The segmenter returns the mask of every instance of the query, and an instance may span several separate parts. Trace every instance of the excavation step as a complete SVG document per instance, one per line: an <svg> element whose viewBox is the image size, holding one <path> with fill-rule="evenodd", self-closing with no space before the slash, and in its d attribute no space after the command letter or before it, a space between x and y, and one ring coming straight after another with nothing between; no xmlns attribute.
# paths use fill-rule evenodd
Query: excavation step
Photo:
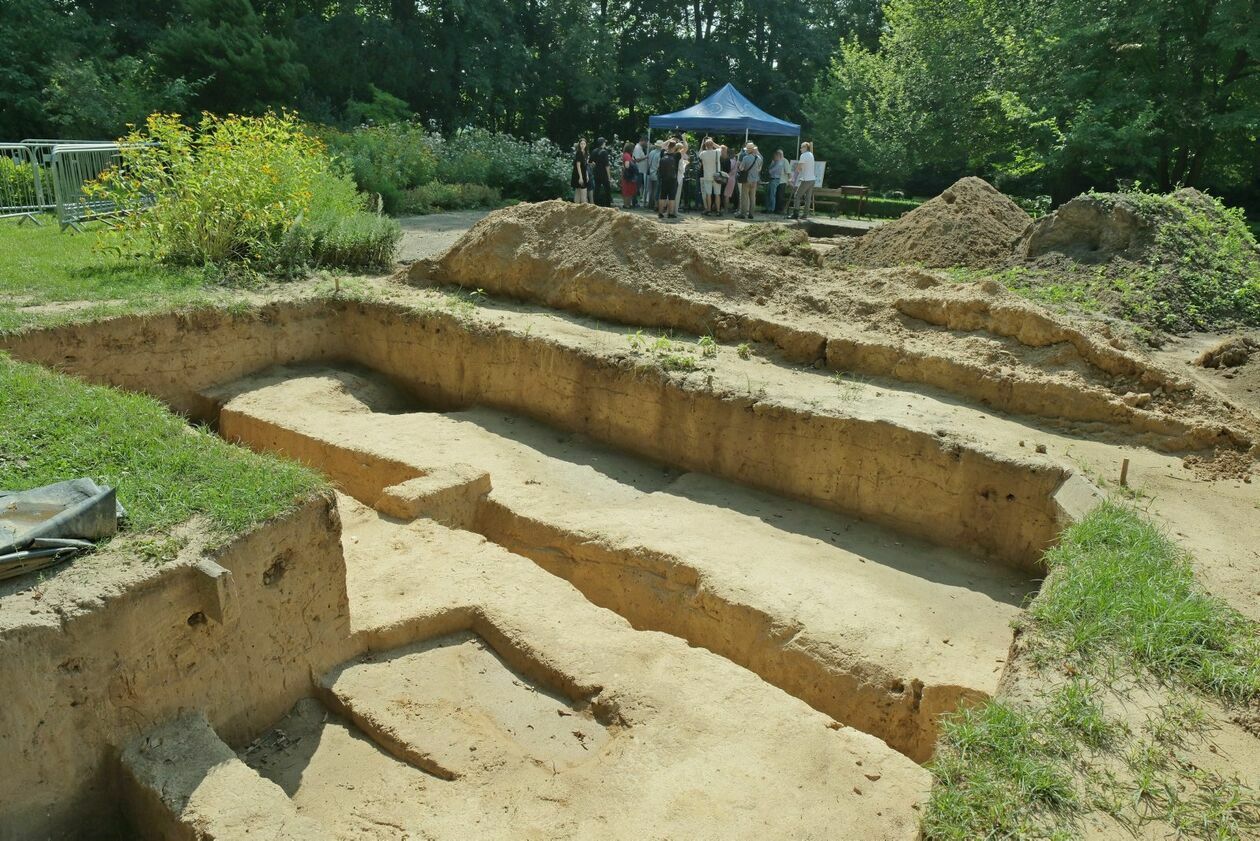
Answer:
<svg viewBox="0 0 1260 841"><path fill-rule="evenodd" d="M554 769L567 769L594 758L608 739L608 731L585 710L539 686L504 663L486 642L471 632L464 632L381 654L369 654L330 673L320 684L327 704L353 722L387 752L443 779L455 779L477 771L490 772L527 762Z"/></svg>
<svg viewBox="0 0 1260 841"><path fill-rule="evenodd" d="M826 838L909 839L918 837L918 806L928 794L929 773L869 735L839 724L727 660L668 635L636 630L613 612L594 606L569 584L473 533L423 519L406 524L339 495L356 640L368 653L329 673L324 682L337 697L331 709L315 700L302 701L242 755L245 762L289 792L299 813L328 827L330 837L463 839ZM443 760L453 779L429 773L391 748L401 745Z"/></svg>
<svg viewBox="0 0 1260 841"><path fill-rule="evenodd" d="M701 474L682 473L624 455L526 419L489 410L374 413L354 394L382 387L359 372L274 371L234 386L219 419L222 434L260 448L277 448L324 470L338 483L345 464L361 475L372 464L407 465L422 475L466 474L468 464L488 474L491 491L472 499L459 517L494 541L571 581L591 600L626 617L637 627L669 632L727 657L845 724L870 732L919 762L931 756L941 714L994 693L1011 643L1011 623L1034 582L1016 570L905 535ZM878 475L871 478L871 494L884 492ZM375 491L361 498L370 505L378 499Z"/></svg>
<svg viewBox="0 0 1260 841"><path fill-rule="evenodd" d="M132 824L146 840L157 841L200 841L207 838L216 841L308 841L329 836L318 823L300 814L283 789L244 764L220 739L202 714L194 713L176 719L133 740L122 752L123 792Z"/></svg>

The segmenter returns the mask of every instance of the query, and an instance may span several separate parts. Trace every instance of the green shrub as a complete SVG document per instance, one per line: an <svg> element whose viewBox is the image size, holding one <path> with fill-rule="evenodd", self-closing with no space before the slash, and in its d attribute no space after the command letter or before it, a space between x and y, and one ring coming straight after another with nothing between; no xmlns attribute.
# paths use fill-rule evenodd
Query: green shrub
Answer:
<svg viewBox="0 0 1260 841"><path fill-rule="evenodd" d="M482 129L463 129L448 137L413 123L398 123L379 126L363 126L347 132L325 131L323 135L334 154L346 162L361 190L381 194L386 210L393 213L426 212L424 207L446 208L453 203L464 207L492 204L487 195L479 196L473 204L469 198L448 193L412 194L407 193L434 183L488 187L497 190L501 196L527 200L553 199L567 192L569 155L547 139L528 141ZM446 203L431 200L440 195Z"/></svg>
<svg viewBox="0 0 1260 841"><path fill-rule="evenodd" d="M180 123L177 115L155 114L127 136L121 164L86 187L91 194L106 195L133 212L121 224L129 247L160 260L185 264L209 264L258 259L309 207L318 180L335 177L321 143L305 134L292 116L271 114L258 118L204 115L196 129Z"/></svg>
<svg viewBox="0 0 1260 841"><path fill-rule="evenodd" d="M330 151L345 162L359 187L366 192L380 194L386 210L398 213L403 191L432 181L438 176L439 162L429 137L421 126L410 123L397 123L381 126L363 126L348 132L325 132Z"/></svg>
<svg viewBox="0 0 1260 841"><path fill-rule="evenodd" d="M923 202L912 199L902 199L875 197L868 197L863 206L863 215L878 218L897 218L918 207ZM845 197L841 199L835 199L833 210L847 214L856 214L858 207L858 199L854 197ZM788 191L789 199L791 187Z"/></svg>
<svg viewBox="0 0 1260 841"><path fill-rule="evenodd" d="M568 187L568 155L546 138L532 141L521 140L510 135L470 128L461 130L447 139L433 134L432 139L440 161L439 179L453 183L479 183L497 188L505 196L531 201L555 198L565 193Z"/></svg>
<svg viewBox="0 0 1260 841"><path fill-rule="evenodd" d="M433 182L412 188L403 193L397 212L409 214L422 214L450 210L459 210L486 207L494 207L502 203L502 197L498 189L481 184Z"/></svg>
<svg viewBox="0 0 1260 841"><path fill-rule="evenodd" d="M28 201L34 203L34 170L28 163L22 164L7 156L0 156L0 200L6 200L24 204Z"/></svg>
<svg viewBox="0 0 1260 841"><path fill-rule="evenodd" d="M290 114L218 118L207 114L195 129L180 123L175 115L156 114L126 139L139 145L125 150L121 167L103 174L91 191L112 196L134 212L121 225L131 248L160 260L181 264L239 263L277 275L294 275L311 264L356 269L388 266L402 233L395 222L365 211L364 200L344 166L328 158L322 142L308 135Z"/></svg>
<svg viewBox="0 0 1260 841"><path fill-rule="evenodd" d="M381 269L391 265L402 234L401 228L395 220L375 213L360 212L347 216L323 217L308 224L312 237L311 261L314 265L352 269Z"/></svg>

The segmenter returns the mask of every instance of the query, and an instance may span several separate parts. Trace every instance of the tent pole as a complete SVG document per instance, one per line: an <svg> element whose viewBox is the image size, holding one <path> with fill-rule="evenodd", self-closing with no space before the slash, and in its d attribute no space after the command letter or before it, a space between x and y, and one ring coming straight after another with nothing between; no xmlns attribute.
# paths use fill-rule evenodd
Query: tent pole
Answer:
<svg viewBox="0 0 1260 841"><path fill-rule="evenodd" d="M745 135L745 146L747 145L749 138L749 130L750 129L746 128Z"/></svg>

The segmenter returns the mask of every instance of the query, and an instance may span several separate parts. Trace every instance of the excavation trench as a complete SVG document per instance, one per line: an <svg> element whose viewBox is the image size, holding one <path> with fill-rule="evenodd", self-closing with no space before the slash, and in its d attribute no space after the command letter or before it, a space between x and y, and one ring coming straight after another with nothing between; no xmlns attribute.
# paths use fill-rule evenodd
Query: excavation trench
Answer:
<svg viewBox="0 0 1260 841"><path fill-rule="evenodd" d="M298 367L274 369L205 393L206 400L222 405L218 421L221 435L259 449L280 452L317 467L366 505L398 518L430 517L452 527L472 530L574 584L591 601L625 616L636 628L668 632L728 658L841 722L877 736L918 762L931 756L940 714L993 693L1010 641L1009 624L1033 584L1023 570L716 478L625 455L518 415L483 409L440 412L399 409L407 400L385 379L362 369ZM969 627L956 628L958 610L969 615Z"/></svg>
<svg viewBox="0 0 1260 841"><path fill-rule="evenodd" d="M931 419L893 419L875 410L841 407L829 412L764 397L740 371L718 388L712 375L674 375L627 359L619 333L572 327L572 335L531 336L528 323L470 319L449 312L370 303L311 301L268 305L246 314L217 310L105 321L19 334L0 342L15 357L155 396L194 418L215 421L218 405L208 389L277 364L349 362L380 372L429 408L492 407L519 414L660 463L741 483L1037 573L1042 553L1067 521L1063 495L1080 481L1061 464L1029 455L1009 456L963 440Z"/></svg>
<svg viewBox="0 0 1260 841"><path fill-rule="evenodd" d="M640 674L644 660L669 649L652 634L590 629L608 620L565 602L578 624L561 629L550 615L573 591L627 618L635 628L664 631L747 668L758 688L705 660L669 653L671 680L719 682L732 718L706 737L718 751L751 725L736 716L749 692L776 710L785 705L777 686L837 720L878 737L916 761L930 756L938 713L995 691L1011 640L1010 623L1039 573L1040 553L1091 499L1087 485L1056 462L1025 451L1009 456L949 432L933 416L887 416L871 401L817 408L741 387L746 375L734 355L706 375L674 375L626 358L623 334L572 324L566 333L531 335L528 324L383 304L320 300L273 304L248 313L214 310L102 321L14 335L0 342L10 354L98 382L144 392L252 447L288 453L323 470L386 524L437 521L432 532L417 524L355 563L360 575L347 606L345 565L336 549L340 521L327 500L307 508L285 544L262 530L219 559L245 600L218 573L181 566L155 571L139 584L160 613L125 589L79 616L4 632L24 654L7 662L8 685L33 687L31 697L10 708L46 720L39 698L64 698L50 729L91 739L18 761L13 779L61 782L9 792L32 826L69 827L116 807L102 752L204 698L213 729L232 745L252 738L316 689L309 682L364 650L380 652L469 629L444 617L497 605L493 627L550 657L580 642L591 648L559 671L579 674L600 658L596 643L638 653L608 674ZM769 750L787 727L802 746L815 743L784 711L752 739ZM695 732L710 732L686 711L709 703L680 689L674 714ZM132 650L105 626L132 628L159 657ZM242 693L232 671L242 661L257 675ZM408 556L415 528L429 537L424 553ZM463 580L471 556L481 557L478 578ZM443 567L418 570L443 545ZM672 697L656 688L646 710ZM517 562L564 589L545 587ZM514 577L497 583L494 571L512 567Z"/></svg>

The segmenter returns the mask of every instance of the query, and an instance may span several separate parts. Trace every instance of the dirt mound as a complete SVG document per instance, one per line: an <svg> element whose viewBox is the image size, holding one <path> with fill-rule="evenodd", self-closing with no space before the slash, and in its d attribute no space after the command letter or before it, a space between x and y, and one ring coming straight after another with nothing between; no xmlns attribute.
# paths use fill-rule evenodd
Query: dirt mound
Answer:
<svg viewBox="0 0 1260 841"><path fill-rule="evenodd" d="M1240 213L1224 206L1218 199L1188 187L1166 195L1139 192L1083 194L1032 224L1018 246L1029 283L1077 289L1079 299L1097 302L1113 314L1153 331L1214 330L1236 324L1260 324L1260 252Z"/></svg>
<svg viewBox="0 0 1260 841"><path fill-rule="evenodd" d="M1196 393L1190 384L1131 352L1108 333L1082 329L1006 292L999 283L953 284L926 269L908 268L830 270L809 260L786 258L774 252L804 247L766 225L763 233L727 232L711 236L618 211L554 201L496 211L483 220L439 258L415 263L398 280L417 286L452 284L633 326L680 330L726 342L771 342L792 362L928 385L1001 409L1091 427L1122 426L1165 449L1189 450L1250 444L1250 435L1236 427L1229 412ZM992 193L991 187L971 178L954 196Z"/></svg>
<svg viewBox="0 0 1260 841"><path fill-rule="evenodd" d="M477 285L479 277L493 277L495 291L553 306L564 306L576 299L657 296L684 296L702 292L737 298L759 296L773 279L763 270L752 271L743 261L730 258L717 244L647 217L587 204L549 201L518 205L493 213L479 222L439 258L416 262L408 273L412 283L431 277Z"/></svg>
<svg viewBox="0 0 1260 841"><path fill-rule="evenodd" d="M1253 353L1260 350L1260 342L1244 336L1235 336L1227 339L1205 351L1195 360L1195 364L1204 368L1234 368L1239 367L1247 363Z"/></svg>
<svg viewBox="0 0 1260 841"><path fill-rule="evenodd" d="M895 221L887 223L858 238L840 243L827 260L834 263L872 267L918 264L927 267L965 266L979 268L1003 266L1011 261L1018 241L1030 224L1032 218L1011 200L980 178L967 177L958 181L940 195Z"/></svg>

